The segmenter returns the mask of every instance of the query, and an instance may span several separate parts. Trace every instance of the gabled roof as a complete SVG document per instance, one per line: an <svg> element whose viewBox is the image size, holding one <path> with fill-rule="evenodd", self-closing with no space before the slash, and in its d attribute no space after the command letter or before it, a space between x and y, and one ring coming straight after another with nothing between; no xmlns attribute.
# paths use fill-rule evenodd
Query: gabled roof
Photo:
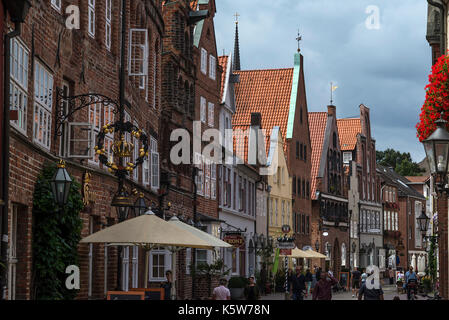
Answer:
<svg viewBox="0 0 449 320"><path fill-rule="evenodd" d="M427 199L424 196L408 185L410 181L404 177L396 173L392 168L388 168L377 164L378 173L379 172L383 179L390 183L392 183L397 187L399 196L409 196L417 198L423 200Z"/></svg>
<svg viewBox="0 0 449 320"><path fill-rule="evenodd" d="M221 103L224 103L226 96L225 88L229 77L230 67L230 65L228 65L230 61L231 60L229 56L221 56L219 57L218 58L218 63L222 68L223 70L221 80L221 84L220 93Z"/></svg>
<svg viewBox="0 0 449 320"><path fill-rule="evenodd" d="M311 193L312 199L315 199L315 192L318 174L319 171L325 134L327 124L328 112L309 112L308 114L311 145L312 150L311 157L311 162L312 166L311 173L312 180L311 185Z"/></svg>
<svg viewBox="0 0 449 320"><path fill-rule="evenodd" d="M238 126L241 125L249 125L251 122L251 113L260 112L262 117L262 128L267 130L268 135L275 126L279 126L281 134L284 140L284 150L287 147L285 142L290 106L294 68L287 68L285 69L251 70L249 71L235 71L240 77L240 83L235 83L236 108L236 112L233 118L233 123Z"/></svg>
<svg viewBox="0 0 449 320"><path fill-rule="evenodd" d="M412 183L410 184L425 184L430 178L429 174L428 176L424 175L425 176L406 176L404 177Z"/></svg>
<svg viewBox="0 0 449 320"><path fill-rule="evenodd" d="M357 141L357 135L362 132L361 129L361 123L360 118L347 118L343 119L338 119L337 122L341 151L350 151L355 149Z"/></svg>

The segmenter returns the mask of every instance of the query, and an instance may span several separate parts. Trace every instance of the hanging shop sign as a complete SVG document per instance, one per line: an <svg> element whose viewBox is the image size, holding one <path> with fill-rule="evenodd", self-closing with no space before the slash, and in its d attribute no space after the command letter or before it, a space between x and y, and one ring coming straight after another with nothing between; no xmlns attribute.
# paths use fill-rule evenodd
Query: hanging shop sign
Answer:
<svg viewBox="0 0 449 320"><path fill-rule="evenodd" d="M290 256L292 253L292 249L280 249L280 255L286 256Z"/></svg>
<svg viewBox="0 0 449 320"><path fill-rule="evenodd" d="M226 234L222 240L232 245L236 248L244 248L245 246L245 240L243 236L239 234Z"/></svg>

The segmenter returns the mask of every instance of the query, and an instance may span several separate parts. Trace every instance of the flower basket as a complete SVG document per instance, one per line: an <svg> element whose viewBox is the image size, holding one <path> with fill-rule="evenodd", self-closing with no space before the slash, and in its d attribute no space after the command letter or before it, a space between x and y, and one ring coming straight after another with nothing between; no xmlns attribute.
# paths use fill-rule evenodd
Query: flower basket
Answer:
<svg viewBox="0 0 449 320"><path fill-rule="evenodd" d="M449 56L445 55L440 57L432 68L432 72L429 77L429 84L425 87L426 91L426 99L421 109L420 120L416 126L417 130L417 136L421 142L430 136L430 135L436 128L435 121L440 118L440 114L444 111L443 119L448 121L449 117Z"/></svg>

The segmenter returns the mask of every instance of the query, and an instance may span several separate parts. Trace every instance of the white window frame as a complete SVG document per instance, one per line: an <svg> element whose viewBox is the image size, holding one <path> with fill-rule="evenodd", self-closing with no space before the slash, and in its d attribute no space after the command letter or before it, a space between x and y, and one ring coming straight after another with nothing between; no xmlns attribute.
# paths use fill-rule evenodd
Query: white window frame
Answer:
<svg viewBox="0 0 449 320"><path fill-rule="evenodd" d="M205 76L207 73L207 59L208 57L207 50L206 50L203 48L201 48L201 71Z"/></svg>
<svg viewBox="0 0 449 320"><path fill-rule="evenodd" d="M51 6L56 10L59 12L61 12L61 0L51 0Z"/></svg>
<svg viewBox="0 0 449 320"><path fill-rule="evenodd" d="M214 127L215 122L214 115L214 104L210 102L208 104L208 123L209 127Z"/></svg>
<svg viewBox="0 0 449 320"><path fill-rule="evenodd" d="M140 148L139 139L135 137L133 137L133 157L132 161L134 164L140 154L139 150ZM140 167L136 166L133 171L132 179L136 181L140 180L139 179L139 168ZM134 121L134 126L139 127L137 122Z"/></svg>
<svg viewBox="0 0 449 320"><path fill-rule="evenodd" d="M105 12L105 45L106 47L110 52L112 40L112 0L105 0L105 7L106 5Z"/></svg>
<svg viewBox="0 0 449 320"><path fill-rule="evenodd" d="M167 270L171 270L171 253L167 250L162 249L158 248L159 249L154 249L150 251L149 258L150 259L149 266L149 281L152 282L158 282L165 281L166 279L165 273ZM159 277L154 276L153 272L154 258L157 255L164 256L164 266L163 264L164 269L162 273ZM163 266L158 264L158 266L162 267Z"/></svg>
<svg viewBox="0 0 449 320"><path fill-rule="evenodd" d="M127 247L123 247L122 254L122 291L129 291L129 246L125 246Z"/></svg>
<svg viewBox="0 0 449 320"><path fill-rule="evenodd" d="M160 159L158 151L158 144L157 140L153 137L150 137L151 162L151 188L155 191L157 191L160 187L160 180L159 176L160 170L160 166L159 159Z"/></svg>
<svg viewBox="0 0 449 320"><path fill-rule="evenodd" d="M26 136L27 134L27 120L28 100L29 102L28 93L29 65L29 50L22 42L19 38L13 38L10 42L11 49L10 58L10 74L11 78L10 85L10 101L12 110L17 110L18 114L18 120L11 120L11 124L20 132Z"/></svg>
<svg viewBox="0 0 449 320"><path fill-rule="evenodd" d="M90 37L95 38L95 0L88 0L88 33Z"/></svg>
<svg viewBox="0 0 449 320"><path fill-rule="evenodd" d="M206 123L206 107L207 103L205 98L201 96L200 99L200 119L202 123Z"/></svg>
<svg viewBox="0 0 449 320"><path fill-rule="evenodd" d="M343 152L343 163L348 164L352 159L352 152Z"/></svg>
<svg viewBox="0 0 449 320"><path fill-rule="evenodd" d="M211 163L211 199L214 200L217 198L216 188L217 186L217 167L216 163Z"/></svg>
<svg viewBox="0 0 449 320"><path fill-rule="evenodd" d="M67 135L67 147L66 145L67 153L66 152L67 158L86 159L90 159L94 156L93 151L94 151L93 132L93 128L92 124L87 122L85 123L69 122L67 129L68 130ZM87 155L72 153L71 147L70 147L72 142L87 142L88 148L88 153ZM87 127L88 132L89 131L87 139L81 139L78 137L72 137L72 127Z"/></svg>
<svg viewBox="0 0 449 320"><path fill-rule="evenodd" d="M33 142L50 151L51 144L52 128L52 116L53 94L53 76L44 65L37 60L35 60L34 81L34 107L33 130Z"/></svg>
<svg viewBox="0 0 449 320"><path fill-rule="evenodd" d="M139 78L139 89L146 90L146 100L148 100L148 71L149 49L148 33L148 29L144 29L132 28L129 32L129 45L128 66L128 70L129 76L133 76ZM143 43L136 43L134 41L139 33L145 39ZM137 58L134 53L139 51L142 56L141 58Z"/></svg>
<svg viewBox="0 0 449 320"><path fill-rule="evenodd" d="M210 197L210 191L211 177L210 172L211 174L210 165L210 160L204 157L203 158L204 168L205 172L204 177L205 177L204 186L204 197L205 199L209 199Z"/></svg>
<svg viewBox="0 0 449 320"><path fill-rule="evenodd" d="M139 283L138 285L139 271L138 273L139 267L139 247L137 246L133 246L132 265L132 288L138 288Z"/></svg>
<svg viewBox="0 0 449 320"><path fill-rule="evenodd" d="M216 58L212 55L210 55L209 58L209 78L213 79L211 80L216 80Z"/></svg>

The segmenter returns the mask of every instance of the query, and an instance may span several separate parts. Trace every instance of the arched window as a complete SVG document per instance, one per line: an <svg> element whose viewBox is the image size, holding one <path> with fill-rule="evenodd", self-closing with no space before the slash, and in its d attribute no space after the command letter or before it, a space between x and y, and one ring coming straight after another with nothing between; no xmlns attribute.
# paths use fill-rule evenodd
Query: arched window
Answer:
<svg viewBox="0 0 449 320"><path fill-rule="evenodd" d="M333 147L336 148L337 148L337 143L336 134L334 131L333 136Z"/></svg>
<svg viewBox="0 0 449 320"><path fill-rule="evenodd" d="M341 266L346 266L346 247L345 243L342 243L341 248Z"/></svg>

